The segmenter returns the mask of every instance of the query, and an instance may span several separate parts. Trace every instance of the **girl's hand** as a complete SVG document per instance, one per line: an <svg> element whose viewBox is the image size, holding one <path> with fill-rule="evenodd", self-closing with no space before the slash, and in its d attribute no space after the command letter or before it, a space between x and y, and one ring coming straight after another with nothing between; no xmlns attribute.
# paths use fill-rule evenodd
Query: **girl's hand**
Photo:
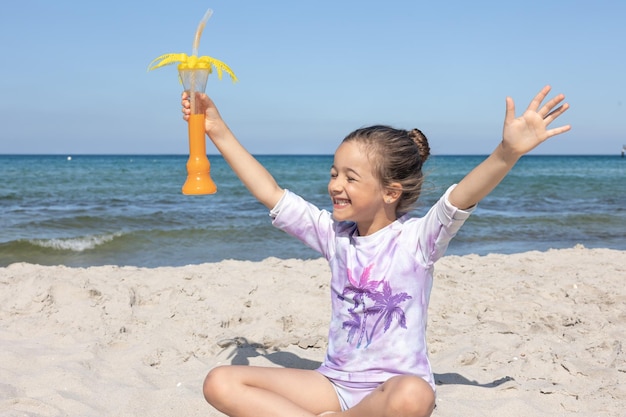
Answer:
<svg viewBox="0 0 626 417"><path fill-rule="evenodd" d="M211 139L216 139L227 132L228 129L213 101L204 93L195 93L195 105L197 110L196 113L205 114L205 130ZM182 92L182 107L183 119L188 122L191 112L191 103L189 94L186 92Z"/></svg>
<svg viewBox="0 0 626 417"><path fill-rule="evenodd" d="M569 104L565 103L559 106L565 97L562 93L550 100L541 107L541 104L551 90L551 86L545 86L533 99L524 113L518 118L515 117L515 106L512 98L506 97L506 112L503 131L503 137L502 146L505 151L515 157L519 157L527 153L549 138L561 134L570 130L570 125L549 129L548 126L569 108Z"/></svg>

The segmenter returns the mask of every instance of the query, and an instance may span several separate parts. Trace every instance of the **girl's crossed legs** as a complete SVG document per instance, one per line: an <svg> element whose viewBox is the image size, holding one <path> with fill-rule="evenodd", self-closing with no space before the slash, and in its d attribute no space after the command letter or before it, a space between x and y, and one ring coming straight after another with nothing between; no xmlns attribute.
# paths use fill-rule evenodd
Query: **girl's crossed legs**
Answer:
<svg viewBox="0 0 626 417"><path fill-rule="evenodd" d="M435 396L429 384L421 378L413 376L395 376L379 386L355 406L343 412L333 385L328 379L317 371L283 368L274 368L232 365L214 368L206 377L203 389L206 400L217 409L231 417L312 417L329 411L347 417L384 417L388 416L429 417L434 407Z"/></svg>

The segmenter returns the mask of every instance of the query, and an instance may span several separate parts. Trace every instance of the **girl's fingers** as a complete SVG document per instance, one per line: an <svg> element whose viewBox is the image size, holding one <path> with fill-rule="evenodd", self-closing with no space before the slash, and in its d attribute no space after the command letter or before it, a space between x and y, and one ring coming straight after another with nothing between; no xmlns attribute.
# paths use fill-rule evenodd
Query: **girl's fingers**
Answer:
<svg viewBox="0 0 626 417"><path fill-rule="evenodd" d="M554 108L560 104L564 99L565 98L563 94L559 94L559 95L555 97L549 101L542 107L540 112L538 113L544 118L550 114Z"/></svg>
<svg viewBox="0 0 626 417"><path fill-rule="evenodd" d="M546 138L549 138L566 132L570 130L572 126L568 125L567 125L551 129L546 132L547 135Z"/></svg>
<svg viewBox="0 0 626 417"><path fill-rule="evenodd" d="M505 124L513 122L515 118L515 105L513 99L510 97L506 97L506 102L505 123Z"/></svg>
<svg viewBox="0 0 626 417"><path fill-rule="evenodd" d="M533 99L529 105L528 108L529 110L533 110L537 111L540 107L541 103L549 93L551 89L550 85L546 85Z"/></svg>
<svg viewBox="0 0 626 417"><path fill-rule="evenodd" d="M554 110L547 114L544 118L546 125L548 125L561 115L567 110L569 109L569 104L565 103Z"/></svg>
<svg viewBox="0 0 626 417"><path fill-rule="evenodd" d="M183 109L184 112L185 110L190 108L190 102L189 98L184 95L187 93L184 93L182 98L181 102Z"/></svg>

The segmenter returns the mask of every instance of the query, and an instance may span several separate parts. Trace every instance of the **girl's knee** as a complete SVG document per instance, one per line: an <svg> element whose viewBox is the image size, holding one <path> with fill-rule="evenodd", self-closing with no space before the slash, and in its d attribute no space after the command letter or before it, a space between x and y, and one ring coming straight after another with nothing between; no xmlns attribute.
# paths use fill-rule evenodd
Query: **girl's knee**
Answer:
<svg viewBox="0 0 626 417"><path fill-rule="evenodd" d="M213 368L207 375L204 381L203 388L203 393L207 402L216 407L227 397L230 384L228 383L230 371L228 366L218 366L220 367Z"/></svg>
<svg viewBox="0 0 626 417"><path fill-rule="evenodd" d="M430 416L435 406L435 395L431 387L426 381L421 378L413 376L402 376L394 378L396 380L386 389L389 389L388 403L393 415L417 417L426 417Z"/></svg>

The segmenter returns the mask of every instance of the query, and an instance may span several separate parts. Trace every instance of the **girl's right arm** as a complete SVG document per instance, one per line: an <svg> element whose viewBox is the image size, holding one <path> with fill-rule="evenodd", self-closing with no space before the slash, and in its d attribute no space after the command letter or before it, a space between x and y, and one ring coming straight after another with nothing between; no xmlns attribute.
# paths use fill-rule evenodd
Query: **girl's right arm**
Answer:
<svg viewBox="0 0 626 417"><path fill-rule="evenodd" d="M205 113L205 129L206 133L234 172L251 193L257 199L269 209L273 209L283 195L284 191L277 183L273 177L241 144L230 130L220 115L213 101L205 94L196 93L196 98L199 109ZM183 116L184 120L189 121L190 109L189 95L185 92L182 96Z"/></svg>

